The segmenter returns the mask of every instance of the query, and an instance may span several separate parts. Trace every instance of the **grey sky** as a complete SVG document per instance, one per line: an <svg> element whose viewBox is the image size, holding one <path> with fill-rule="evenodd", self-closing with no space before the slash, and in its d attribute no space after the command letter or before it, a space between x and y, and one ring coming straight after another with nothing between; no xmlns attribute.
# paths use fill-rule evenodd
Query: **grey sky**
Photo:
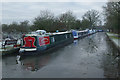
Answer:
<svg viewBox="0 0 120 80"><path fill-rule="evenodd" d="M33 21L35 17L37 17L40 13L41 10L48 10L54 13L55 16L61 15L60 14L65 12L69 10L73 11L74 15L77 15L75 16L79 19L81 19L81 18L84 14L87 11L91 9L94 9L100 11L98 12L103 12L102 7L102 6L106 4L106 2L2 2L2 23L4 23L9 24L13 22L13 21L18 22L26 20L29 20L31 22Z"/></svg>

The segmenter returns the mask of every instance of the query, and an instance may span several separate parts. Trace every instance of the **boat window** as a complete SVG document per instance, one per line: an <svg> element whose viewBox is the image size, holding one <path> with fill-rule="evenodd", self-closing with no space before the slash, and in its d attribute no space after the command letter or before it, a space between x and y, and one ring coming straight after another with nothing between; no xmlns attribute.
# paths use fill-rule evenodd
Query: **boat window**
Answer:
<svg viewBox="0 0 120 80"><path fill-rule="evenodd" d="M70 36L71 38L71 33Z"/></svg>
<svg viewBox="0 0 120 80"><path fill-rule="evenodd" d="M66 33L66 38L68 38L67 35Z"/></svg>
<svg viewBox="0 0 120 80"><path fill-rule="evenodd" d="M51 37L51 42L55 42L55 41L54 37Z"/></svg>

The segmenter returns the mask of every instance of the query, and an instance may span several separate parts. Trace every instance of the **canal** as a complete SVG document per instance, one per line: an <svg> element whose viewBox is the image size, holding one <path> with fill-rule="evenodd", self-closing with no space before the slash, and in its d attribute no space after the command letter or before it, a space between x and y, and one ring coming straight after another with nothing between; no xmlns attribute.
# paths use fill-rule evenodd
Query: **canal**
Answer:
<svg viewBox="0 0 120 80"><path fill-rule="evenodd" d="M72 43L68 45L58 49L52 52L47 53L43 55L35 56L24 56L20 61L16 62L16 56L7 56L2 58L2 77L5 78L115 78L119 76L118 71L118 61L116 57L117 54L119 54L117 50L109 40L104 32L99 32L97 33L78 40L76 40Z"/></svg>

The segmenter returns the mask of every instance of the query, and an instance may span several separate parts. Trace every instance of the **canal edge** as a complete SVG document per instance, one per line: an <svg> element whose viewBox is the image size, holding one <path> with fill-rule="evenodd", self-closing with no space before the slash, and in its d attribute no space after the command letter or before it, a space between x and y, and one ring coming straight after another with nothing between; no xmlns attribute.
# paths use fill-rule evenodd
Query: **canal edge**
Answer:
<svg viewBox="0 0 120 80"><path fill-rule="evenodd" d="M115 43L115 41L109 36L108 33L106 32L106 34L108 38L112 42L112 44L114 44L115 47L118 49L118 51L120 53L119 39L118 39L118 44ZM119 55L120 55L120 54Z"/></svg>

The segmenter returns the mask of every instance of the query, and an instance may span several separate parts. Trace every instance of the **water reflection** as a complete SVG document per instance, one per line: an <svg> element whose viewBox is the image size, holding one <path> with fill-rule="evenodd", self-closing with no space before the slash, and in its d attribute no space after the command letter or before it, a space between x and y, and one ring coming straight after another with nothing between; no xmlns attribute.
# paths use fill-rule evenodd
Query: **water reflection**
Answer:
<svg viewBox="0 0 120 80"><path fill-rule="evenodd" d="M76 46L78 43L78 39L76 40L74 40L74 45Z"/></svg>
<svg viewBox="0 0 120 80"><path fill-rule="evenodd" d="M88 39L88 46L86 48L87 52L91 53L95 53L96 52L98 47L96 42L95 41L93 36L95 36L93 35L91 36L89 36Z"/></svg>
<svg viewBox="0 0 120 80"><path fill-rule="evenodd" d="M37 71L44 66L49 62L50 56L49 55L46 55L42 56L31 56L27 57L29 56L25 57L23 58L25 59L21 60L21 62L24 67L24 69L32 71Z"/></svg>

